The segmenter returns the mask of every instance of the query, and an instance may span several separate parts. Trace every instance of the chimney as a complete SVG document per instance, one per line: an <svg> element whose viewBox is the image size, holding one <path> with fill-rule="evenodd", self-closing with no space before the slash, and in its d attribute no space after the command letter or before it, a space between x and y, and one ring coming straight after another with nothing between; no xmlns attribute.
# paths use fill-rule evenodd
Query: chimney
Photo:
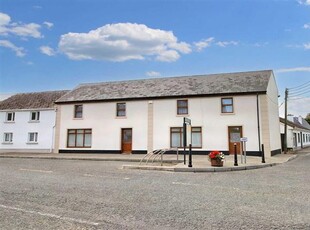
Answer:
<svg viewBox="0 0 310 230"><path fill-rule="evenodd" d="M303 124L303 119L300 115L298 118L298 122L301 124Z"/></svg>
<svg viewBox="0 0 310 230"><path fill-rule="evenodd" d="M287 115L287 120L293 122L294 122L294 115L290 114Z"/></svg>

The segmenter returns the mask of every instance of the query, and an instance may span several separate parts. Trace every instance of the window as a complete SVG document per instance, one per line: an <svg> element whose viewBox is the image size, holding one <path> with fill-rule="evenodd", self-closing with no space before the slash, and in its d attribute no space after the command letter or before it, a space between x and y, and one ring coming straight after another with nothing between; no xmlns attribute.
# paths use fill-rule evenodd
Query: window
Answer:
<svg viewBox="0 0 310 230"><path fill-rule="evenodd" d="M4 143L12 143L13 141L13 133L4 133Z"/></svg>
<svg viewBox="0 0 310 230"><path fill-rule="evenodd" d="M34 112L31 112L30 115L30 121L39 121L40 117L40 112L38 111Z"/></svg>
<svg viewBox="0 0 310 230"><path fill-rule="evenodd" d="M77 147L82 148L91 147L92 130L90 129L70 129L68 130L67 143L67 147Z"/></svg>
<svg viewBox="0 0 310 230"><path fill-rule="evenodd" d="M187 115L188 113L188 100L177 100L177 115Z"/></svg>
<svg viewBox="0 0 310 230"><path fill-rule="evenodd" d="M183 146L183 128L177 127L175 127L170 129L170 136L171 144L170 144L172 148L181 147Z"/></svg>
<svg viewBox="0 0 310 230"><path fill-rule="evenodd" d="M170 138L171 142L170 146L173 148L179 147L183 147L183 128L181 127L174 127L170 129ZM201 148L202 146L202 128L200 127L192 127L191 129L191 133L192 147L195 148Z"/></svg>
<svg viewBox="0 0 310 230"><path fill-rule="evenodd" d="M221 101L221 112L224 113L233 113L233 98L222 98Z"/></svg>
<svg viewBox="0 0 310 230"><path fill-rule="evenodd" d="M74 108L74 118L82 118L83 114L83 105L75 105Z"/></svg>
<svg viewBox="0 0 310 230"><path fill-rule="evenodd" d="M36 132L31 132L29 133L28 134L28 143L37 143L38 141L38 133Z"/></svg>
<svg viewBox="0 0 310 230"><path fill-rule="evenodd" d="M15 112L7 112L6 115L6 121L9 122L14 122L15 120Z"/></svg>
<svg viewBox="0 0 310 230"><path fill-rule="evenodd" d="M125 117L126 115L126 103L118 103L116 104L117 108L116 116L119 117Z"/></svg>
<svg viewBox="0 0 310 230"><path fill-rule="evenodd" d="M201 127L192 127L191 131L192 145L193 148L202 148L202 131Z"/></svg>
<svg viewBox="0 0 310 230"><path fill-rule="evenodd" d="M298 132L298 143L300 143L300 134Z"/></svg>

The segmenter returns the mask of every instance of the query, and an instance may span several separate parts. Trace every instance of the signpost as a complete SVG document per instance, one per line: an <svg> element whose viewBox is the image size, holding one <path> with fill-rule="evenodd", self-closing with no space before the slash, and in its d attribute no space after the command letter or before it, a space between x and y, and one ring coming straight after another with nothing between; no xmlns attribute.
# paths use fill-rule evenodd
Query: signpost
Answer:
<svg viewBox="0 0 310 230"><path fill-rule="evenodd" d="M183 122L183 141L184 153L183 151L184 157L184 166L186 163L186 154L187 138L187 125L191 125L191 120L188 118L184 117Z"/></svg>
<svg viewBox="0 0 310 230"><path fill-rule="evenodd" d="M242 144L242 150L241 159L241 163L244 163L246 164L246 143L248 140L248 138L246 137L242 137L241 139L240 137L240 141ZM244 162L243 161L244 158Z"/></svg>

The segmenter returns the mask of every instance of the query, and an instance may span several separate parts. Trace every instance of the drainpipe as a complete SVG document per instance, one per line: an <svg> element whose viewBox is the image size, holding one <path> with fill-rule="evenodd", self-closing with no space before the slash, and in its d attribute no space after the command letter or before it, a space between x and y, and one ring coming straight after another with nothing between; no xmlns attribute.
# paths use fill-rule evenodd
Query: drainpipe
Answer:
<svg viewBox="0 0 310 230"><path fill-rule="evenodd" d="M260 121L259 112L260 114L259 107L259 94L257 94L257 99L256 97L257 101L256 99L257 105L257 123L258 127L257 125L258 129L258 147L260 153L261 151L261 144L260 129Z"/></svg>

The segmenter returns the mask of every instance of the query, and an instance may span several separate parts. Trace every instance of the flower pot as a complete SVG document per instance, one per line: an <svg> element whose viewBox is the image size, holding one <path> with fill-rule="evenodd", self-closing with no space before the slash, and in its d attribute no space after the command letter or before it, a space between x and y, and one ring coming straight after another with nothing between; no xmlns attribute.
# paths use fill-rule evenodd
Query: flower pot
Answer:
<svg viewBox="0 0 310 230"><path fill-rule="evenodd" d="M223 161L219 161L215 159L211 159L211 166L218 167L223 167Z"/></svg>

